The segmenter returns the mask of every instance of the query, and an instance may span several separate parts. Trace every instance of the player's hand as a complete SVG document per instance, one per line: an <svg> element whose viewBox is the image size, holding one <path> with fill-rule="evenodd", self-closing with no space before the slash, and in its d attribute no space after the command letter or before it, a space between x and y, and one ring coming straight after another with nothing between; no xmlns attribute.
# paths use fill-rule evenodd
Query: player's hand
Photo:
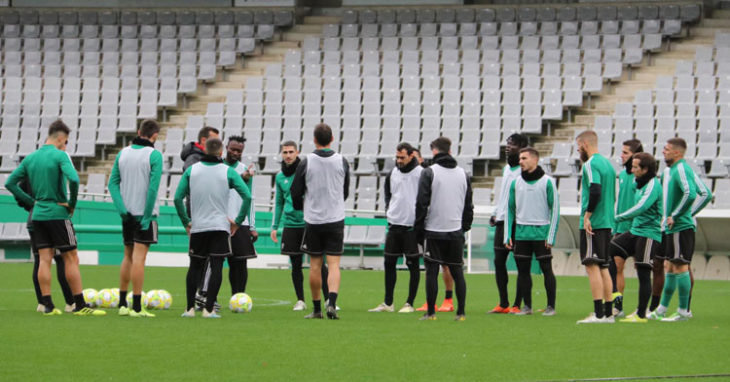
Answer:
<svg viewBox="0 0 730 382"><path fill-rule="evenodd" d="M250 232L252 243L255 243L257 241L258 237L259 236L257 231L255 230L251 230Z"/></svg>
<svg viewBox="0 0 730 382"><path fill-rule="evenodd" d="M74 212L74 208L69 205L68 203L64 202L62 203L57 203L57 205L65 207L67 210L70 218L71 217L72 217Z"/></svg>
<svg viewBox="0 0 730 382"><path fill-rule="evenodd" d="M672 229L673 225L674 225L674 221L672 217L670 216L671 217L667 217L666 224L667 228Z"/></svg>
<svg viewBox="0 0 730 382"><path fill-rule="evenodd" d="M590 217L588 216L584 216L584 220L583 223L584 229L589 235L593 235L592 225L591 224Z"/></svg>
<svg viewBox="0 0 730 382"><path fill-rule="evenodd" d="M277 230L271 230L270 235L271 239L274 243L278 243Z"/></svg>
<svg viewBox="0 0 730 382"><path fill-rule="evenodd" d="M185 228L187 235L190 236L191 232L191 225L190 223L186 225Z"/></svg>
<svg viewBox="0 0 730 382"><path fill-rule="evenodd" d="M512 250L513 248L513 243L512 239L508 239L510 240L506 243L505 244L505 248L508 248L506 249Z"/></svg>
<svg viewBox="0 0 730 382"><path fill-rule="evenodd" d="M230 225L230 234L231 236L235 235L235 234L239 228L238 224L234 223L236 222L228 218Z"/></svg>
<svg viewBox="0 0 730 382"><path fill-rule="evenodd" d="M491 216L489 222L490 226L492 226L492 227L496 225L496 218L495 216Z"/></svg>
<svg viewBox="0 0 730 382"><path fill-rule="evenodd" d="M545 247L548 249L551 249L552 247L553 246L546 241L545 243Z"/></svg>
<svg viewBox="0 0 730 382"><path fill-rule="evenodd" d="M141 230L148 230L150 226L151 222L149 219L145 219L143 218L140 222L140 226Z"/></svg>

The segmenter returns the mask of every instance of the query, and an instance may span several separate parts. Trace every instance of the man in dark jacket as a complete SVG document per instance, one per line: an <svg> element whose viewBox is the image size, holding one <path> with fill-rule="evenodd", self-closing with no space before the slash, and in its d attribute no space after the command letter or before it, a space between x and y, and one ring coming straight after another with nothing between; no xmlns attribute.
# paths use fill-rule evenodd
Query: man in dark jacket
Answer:
<svg viewBox="0 0 730 382"><path fill-rule="evenodd" d="M180 155L181 159L184 161L183 172L189 167L200 161L205 154L205 146L207 139L214 138L219 138L219 130L213 127L206 126L201 129L198 134L198 142L190 142L184 145Z"/></svg>

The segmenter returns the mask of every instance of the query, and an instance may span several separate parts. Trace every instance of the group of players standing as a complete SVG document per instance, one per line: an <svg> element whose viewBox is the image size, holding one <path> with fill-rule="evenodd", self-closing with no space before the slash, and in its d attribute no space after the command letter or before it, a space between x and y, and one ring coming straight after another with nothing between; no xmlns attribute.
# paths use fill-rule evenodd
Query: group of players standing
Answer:
<svg viewBox="0 0 730 382"><path fill-rule="evenodd" d="M689 305L693 280L689 266L694 250L695 215L711 201L711 191L684 161L685 141L679 137L668 140L662 151L667 167L657 179L657 161L635 140L624 141L621 158L625 167L619 175L619 189L616 197L616 173L610 162L598 152L597 134L589 130L577 135L576 142L583 165L580 218L580 254L590 282L595 312L577 323L608 323L623 315L624 263L629 256L634 256L639 283L638 310L620 321L646 322L648 318L679 322L691 317ZM464 235L471 227L473 216L472 190L469 177L450 154L451 140L441 136L429 144L434 158L426 168L417 149L405 142L396 146L396 167L385 177L384 190L388 228L385 245L385 299L370 312L392 312L397 259L404 255L410 274L408 299L399 313L412 312L420 278L420 259L423 255L426 272L426 302L423 320L435 320L439 268L444 268L444 279L454 284L457 298L456 321L465 320L466 286L463 270ZM223 261L228 260L232 294L246 291L247 259L257 257L253 244L258 236L254 223L252 185L253 170L240 162L245 138L230 137L223 158L223 144L214 128L206 127L183 149L184 171L174 196L176 211L189 236L190 264L186 279L186 307L183 317L195 317L196 306L205 318L220 318L216 301L221 285ZM281 231L281 253L290 256L297 311L305 310L302 266L304 253L310 256L309 282L314 310L304 318L324 318L321 300L326 297L324 312L329 319L339 319L336 302L340 283L340 257L344 250L344 220L350 180L348 161L331 149L332 131L325 123L314 127L315 151L300 159L296 142L281 143L282 167L275 179L276 201L270 239L278 243ZM555 182L539 165L539 152L528 146L527 137L515 133L507 139L507 158L499 200L489 224L495 226L494 263L500 303L488 313L533 314L531 268L533 254L544 275L547 303L543 316L555 315L556 283L551 261L560 215L559 198ZM61 315L50 297L51 261L55 258L68 311L78 315L105 315L104 311L89 308L83 299L75 235L70 219L76 206L79 178L65 149L70 129L60 120L50 125L46 144L23 160L6 182L6 187L30 213L28 224L36 262L33 275L40 311L47 315ZM108 188L122 222L124 254L120 272L120 316L155 317L141 305L145 261L150 245L157 242L158 190L162 173L162 155L153 148L160 129L155 120L142 121L136 138L116 156ZM510 307L507 290L508 276L505 262L512 250L518 270L516 299ZM679 293L679 310L666 318L666 310L676 289ZM439 311L452 310L450 286L447 282L447 299ZM126 301L130 280L133 288L131 309Z"/></svg>

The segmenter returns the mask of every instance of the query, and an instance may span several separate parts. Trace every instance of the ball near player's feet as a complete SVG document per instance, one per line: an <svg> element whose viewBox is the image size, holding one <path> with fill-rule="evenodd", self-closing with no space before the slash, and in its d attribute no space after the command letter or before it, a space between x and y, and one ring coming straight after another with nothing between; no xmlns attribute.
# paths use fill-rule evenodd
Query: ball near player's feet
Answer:
<svg viewBox="0 0 730 382"><path fill-rule="evenodd" d="M229 308L232 312L237 313L246 313L252 311L253 303L251 298L248 294L244 293L236 293L230 298L229 303Z"/></svg>

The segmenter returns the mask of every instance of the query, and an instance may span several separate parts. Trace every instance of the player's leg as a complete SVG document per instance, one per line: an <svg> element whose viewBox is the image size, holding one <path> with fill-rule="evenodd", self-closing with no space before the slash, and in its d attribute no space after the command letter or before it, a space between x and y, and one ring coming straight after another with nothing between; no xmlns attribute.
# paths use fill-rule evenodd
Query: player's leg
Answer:
<svg viewBox="0 0 730 382"><path fill-rule="evenodd" d="M321 270L323 262L323 255L311 255L310 258L309 281L312 298L313 306L314 309L311 318L322 318L321 305L321 299L320 290L322 286L327 281L322 279ZM304 318L310 317L308 316Z"/></svg>
<svg viewBox="0 0 730 382"><path fill-rule="evenodd" d="M663 321L683 321L690 318L689 307L689 303L691 287L690 267L692 256L694 252L694 244L695 234L693 230L689 229L674 234L674 242L676 254L671 260L670 268L670 272L674 274L679 300L679 304L677 312L671 316L664 319ZM665 305L663 300L661 305Z"/></svg>
<svg viewBox="0 0 730 382"><path fill-rule="evenodd" d="M120 314L124 315L124 309L121 308L127 308L127 303L126 299L128 292L129 285L131 281L132 266L133 260L132 260L134 249L134 244L125 244L122 262L120 268L119 284L120 296L120 300L119 304L120 310Z"/></svg>
<svg viewBox="0 0 730 382"><path fill-rule="evenodd" d="M418 288L420 281L420 256L410 256L406 258L406 264L408 268L410 274L409 285L409 290L407 300L407 304L413 307L417 293Z"/></svg>
<svg viewBox="0 0 730 382"><path fill-rule="evenodd" d="M693 272L691 267L689 267L690 285L689 296L687 304L687 310L691 312L691 307L690 307L694 285L694 277Z"/></svg>
<svg viewBox="0 0 730 382"><path fill-rule="evenodd" d="M524 306L519 314L531 314L532 302L531 297L532 281L530 271L531 263L532 261L530 252L530 257L515 254L515 259L518 271L517 283L523 298ZM518 247L521 244L517 244Z"/></svg>
<svg viewBox="0 0 730 382"><path fill-rule="evenodd" d="M298 301L304 301L303 282L303 254L299 254L295 255L289 255L290 259L291 267L291 277L296 296Z"/></svg>
<svg viewBox="0 0 730 382"><path fill-rule="evenodd" d="M132 309L136 312L142 311L141 301L141 297L144 281L144 270L146 259L150 247L148 244L135 242L133 248L131 275L131 279L133 288L133 305Z"/></svg>
<svg viewBox="0 0 730 382"><path fill-rule="evenodd" d="M190 262L186 278L186 296L187 304L185 313L191 317L194 316L194 311L196 304L196 296L199 282L206 266L206 258L201 255L191 253L190 258ZM198 234L193 234L191 237L191 246L193 240L192 236Z"/></svg>
<svg viewBox="0 0 730 382"><path fill-rule="evenodd" d="M50 314L54 311L55 307L52 301L51 294L51 264L55 250L52 248L43 248L39 250L39 264L37 274L37 278L41 295L41 303L44 305L46 314Z"/></svg>
<svg viewBox="0 0 730 382"><path fill-rule="evenodd" d="M445 296L441 306L438 309L439 312L447 312L454 311L453 299L454 283L454 279L452 275L448 266L442 264L442 272L443 270L442 278L444 283L445 289Z"/></svg>
<svg viewBox="0 0 730 382"><path fill-rule="evenodd" d="M215 309L215 302L222 283L222 270L223 262L225 257L220 254L214 254L212 252L209 261L209 267L211 272L208 287L204 315L214 313Z"/></svg>
<svg viewBox="0 0 730 382"><path fill-rule="evenodd" d="M623 315L623 294L625 282L624 273L624 267L626 259L638 249L637 245L637 237L629 232L626 232L618 235L615 235L609 244L609 258L613 259L616 269L616 276L611 281L615 283L613 296L617 315ZM643 253L643 245L640 252Z"/></svg>
<svg viewBox="0 0 730 382"><path fill-rule="evenodd" d="M436 307L435 307L438 290L438 277L439 269L440 265L432 260L425 259L424 263L426 268L426 293L427 311L427 315L431 316L435 315Z"/></svg>
<svg viewBox="0 0 730 382"><path fill-rule="evenodd" d="M616 285L612 288L618 290L614 294L614 303L615 307L619 312L623 311L623 296L625 288L625 281L624 272L625 260L620 257L612 257L616 268L616 274L615 281Z"/></svg>
<svg viewBox="0 0 730 382"><path fill-rule="evenodd" d="M34 263L33 261L32 279L37 300L37 302L39 305L38 311L41 312L45 309L42 308L43 305L42 300L42 295L40 286L38 278L38 272L40 264L40 256L37 251L33 251L34 253L32 254Z"/></svg>
<svg viewBox="0 0 730 382"><path fill-rule="evenodd" d="M457 305L456 314L457 318L465 315L465 311L466 299L467 288L463 271L462 266L460 265L449 264L448 268L453 279L454 283L457 300Z"/></svg>
<svg viewBox="0 0 730 382"><path fill-rule="evenodd" d="M552 264L552 257L550 249L545 248L538 259L539 263L544 279L544 286L546 291L547 301L547 306L543 314L544 315L553 315L555 311L556 297L556 278L553 271Z"/></svg>
<svg viewBox="0 0 730 382"><path fill-rule="evenodd" d="M509 301L507 287L509 278L506 264L510 251L504 247L503 241L504 227L504 222L500 222L495 225L494 246L493 245L494 255L495 279L499 296L499 305L488 313L503 313L509 309Z"/></svg>
<svg viewBox="0 0 730 382"><path fill-rule="evenodd" d="M326 296L325 297L329 296L329 289L328 282L326 282L329 278L329 272L328 268L327 263L323 261L320 270L321 278L322 282L321 284L322 296Z"/></svg>
<svg viewBox="0 0 730 382"><path fill-rule="evenodd" d="M231 289L231 295L238 293L243 293L245 289L243 282L243 276L245 264L246 259L235 257L230 257L226 260L228 260L229 270L229 281Z"/></svg>
<svg viewBox="0 0 730 382"><path fill-rule="evenodd" d="M652 273L653 278L652 283L652 295L649 307L649 311L653 311L656 310L660 303L665 283L665 261L669 247L668 243L671 239L671 235L663 234L657 255L653 260Z"/></svg>
<svg viewBox="0 0 730 382"><path fill-rule="evenodd" d="M340 265L341 253L334 255L329 254L326 257L328 268L328 275L327 282L329 290L327 312L327 317L331 319L337 319L339 318L336 312L337 300L340 284L341 277L340 270Z"/></svg>
<svg viewBox="0 0 730 382"><path fill-rule="evenodd" d="M371 312L392 312L393 308L394 290L397 278L396 266L399 256L384 254L384 284L385 290L383 302L374 308L368 310Z"/></svg>
<svg viewBox="0 0 730 382"><path fill-rule="evenodd" d="M577 322L580 323L587 323L600 322L604 315L603 302L603 285L601 277L601 271L599 265L600 262L597 257L593 247L594 246L593 235L588 234L585 230L580 230L580 254L582 263L585 267L589 282L594 308L593 314L585 319Z"/></svg>
<svg viewBox="0 0 730 382"><path fill-rule="evenodd" d="M65 262L60 254L56 253L54 256L54 261L56 264L56 273L59 284L63 294L66 305L65 310L67 313L72 312L75 307L74 304L75 304L73 294L66 278L65 271Z"/></svg>
<svg viewBox="0 0 730 382"><path fill-rule="evenodd" d="M74 248L60 253L63 257L65 265L66 278L73 295L75 307L73 311L75 315L84 315L101 316L106 315L106 312L89 308L84 299L82 291L82 280L79 267L79 260L77 251L74 243Z"/></svg>
<svg viewBox="0 0 730 382"><path fill-rule="evenodd" d="M651 270L650 266L641 265L636 267L637 275L639 283L639 293L637 311L637 316L641 318L646 318L646 312L649 301L651 295L652 289L650 277L651 277Z"/></svg>

